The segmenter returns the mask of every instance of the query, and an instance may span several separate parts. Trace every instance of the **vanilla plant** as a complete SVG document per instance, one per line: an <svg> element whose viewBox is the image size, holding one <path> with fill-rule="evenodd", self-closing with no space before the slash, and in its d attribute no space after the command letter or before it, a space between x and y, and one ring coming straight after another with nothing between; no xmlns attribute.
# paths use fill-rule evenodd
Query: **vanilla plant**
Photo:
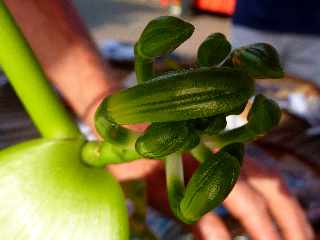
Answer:
<svg viewBox="0 0 320 240"><path fill-rule="evenodd" d="M135 46L135 70L139 84L106 97L97 110L95 120L97 130L103 139L99 141L88 141L80 132L49 85L41 68L10 14L4 3L0 0L0 64L41 135L39 139L31 140L0 151L0 239L12 240L75 239L94 239L98 240L129 239L128 218L124 196L118 183L104 168L107 164L127 162L142 158L160 159L165 162L168 196L171 208L176 217L188 224L196 222L204 214L220 204L232 189L239 175L244 152L244 144L263 135L278 123L280 118L280 110L276 103L261 95L256 96L248 116L248 124L230 131L225 129L227 116L241 113L250 98L255 95L255 78L277 78L283 75L276 52L272 46L264 43L253 44L231 51L231 45L221 33L212 34L199 46L196 68L156 74L153 67L156 58L171 52L191 36L194 28L191 24L174 17L160 17L153 20L147 25ZM201 164L185 185L181 155L187 152L191 153ZM143 132L134 132L121 124L149 123L149 127ZM212 146L220 147L220 151L213 153L211 149Z"/></svg>

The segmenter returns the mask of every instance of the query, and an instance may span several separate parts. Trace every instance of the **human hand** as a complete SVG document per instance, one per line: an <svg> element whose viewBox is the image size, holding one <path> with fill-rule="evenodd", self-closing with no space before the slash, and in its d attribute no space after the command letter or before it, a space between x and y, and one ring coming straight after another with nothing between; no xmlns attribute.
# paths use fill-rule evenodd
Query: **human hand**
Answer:
<svg viewBox="0 0 320 240"><path fill-rule="evenodd" d="M250 158L246 158L243 166L242 175L233 190L224 202L225 207L229 210L231 214L239 220L253 239L262 240L266 239L271 240L277 239L294 240L314 239L313 231L307 221L303 211L296 200L288 191L287 187L277 172L273 169L272 170ZM110 166L110 170L121 180L125 180L139 178L145 178L148 184L147 190L149 204L162 212L172 216L170 212L167 197L164 168L161 161L153 160L140 160L130 163ZM197 238L201 240L219 239L223 240L231 239L230 233L220 218L215 213L209 213L204 216L195 224L190 226L190 229ZM190 177L197 164L190 156L185 156L184 161L186 177ZM277 225L280 231L277 231ZM153 191L156 187L157 191Z"/></svg>
<svg viewBox="0 0 320 240"><path fill-rule="evenodd" d="M306 218L305 214L297 201L292 194L290 194L286 185L278 173L275 169L271 169L253 159L247 158L243 167L243 175L238 182L233 190L224 202L224 204L228 209L232 215L239 219L250 235L255 239L262 240L266 239L270 240L277 239L295 240L314 239L314 234L312 229Z"/></svg>

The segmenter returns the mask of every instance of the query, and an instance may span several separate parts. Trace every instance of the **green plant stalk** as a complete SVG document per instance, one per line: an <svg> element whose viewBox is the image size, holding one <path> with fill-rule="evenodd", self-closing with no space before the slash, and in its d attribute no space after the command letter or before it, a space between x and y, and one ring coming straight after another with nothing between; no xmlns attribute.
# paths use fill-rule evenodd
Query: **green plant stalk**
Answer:
<svg viewBox="0 0 320 240"><path fill-rule="evenodd" d="M209 147L208 147L202 142L200 142L196 147L191 150L191 153L193 157L201 163L202 163L206 160L212 158L214 154L212 152Z"/></svg>
<svg viewBox="0 0 320 240"><path fill-rule="evenodd" d="M167 188L168 196L170 207L175 215L179 218L181 219L182 217L180 213L180 203L184 196L185 189L183 168L182 159L181 153L176 152L166 157L165 163L166 179Z"/></svg>
<svg viewBox="0 0 320 240"><path fill-rule="evenodd" d="M90 166L97 167L103 167L108 164L112 164L128 162L142 158L135 150L134 146L118 146L114 144L106 142L99 142L93 141L85 144L82 149L82 157L83 161Z"/></svg>
<svg viewBox="0 0 320 240"><path fill-rule="evenodd" d="M259 136L246 125L240 127L230 130L229 130L218 135L214 135L210 137L213 142L214 146L217 147L221 148L229 144L239 142L249 142L254 140L259 137Z"/></svg>
<svg viewBox="0 0 320 240"><path fill-rule="evenodd" d="M216 147L222 147L231 143L242 142L247 142L252 141L264 135L280 122L281 115L281 111L278 105L272 100L267 98L260 94L255 97L255 98L252 106L248 114L247 119L248 123L240 127L223 132L217 135L212 135L211 139Z"/></svg>
<svg viewBox="0 0 320 240"><path fill-rule="evenodd" d="M231 45L223 34L219 33L213 33L208 36L201 44L198 49L197 56L197 63L199 66L206 67L215 66L219 64L227 57L231 50Z"/></svg>
<svg viewBox="0 0 320 240"><path fill-rule="evenodd" d="M186 187L185 190L184 196L180 203L180 212L183 217L181 220L188 224L194 223L200 219L203 215L214 208L223 201L228 194L232 189L239 175L240 169L240 159L236 159L240 155L238 149L240 145L235 146L228 146L222 149L216 154L210 154L197 169L193 174Z"/></svg>
<svg viewBox="0 0 320 240"><path fill-rule="evenodd" d="M130 88L111 95L102 102L96 115L96 120L101 118L100 122L108 121L112 124L128 124L148 122L162 122L179 121L214 116L229 112L241 106L251 97L254 92L254 81L244 72L227 68L199 68L199 69L171 72L165 75L155 78L151 81ZM97 127L98 132L103 134L105 131L103 125Z"/></svg>
<svg viewBox="0 0 320 240"><path fill-rule="evenodd" d="M192 150L192 153L201 163L189 181L186 188L183 179L183 169L180 155L171 154L167 157L166 162L167 185L169 202L172 210L177 217L185 223L190 224L196 222L204 214L218 205L227 195L231 190L238 177L243 155L243 145L239 143L227 146L215 154L201 142L196 148Z"/></svg>
<svg viewBox="0 0 320 240"><path fill-rule="evenodd" d="M134 51L135 55L135 69L138 83L140 84L153 78L154 72L153 68L153 64L156 58L170 53L180 45L191 36L194 30L194 26L193 25L173 16L161 16L156 18L149 22L147 26L144 29L135 45Z"/></svg>
<svg viewBox="0 0 320 240"><path fill-rule="evenodd" d="M76 125L71 119L67 112L52 89L46 78L44 73L25 39L16 24L5 4L0 0L0 62L1 66L8 77L17 94L43 137L50 138L74 138L82 136Z"/></svg>
<svg viewBox="0 0 320 240"><path fill-rule="evenodd" d="M154 60L152 59L146 59L140 56L135 49L135 68L136 76L138 84L140 84L153 78L154 76L154 66L153 68Z"/></svg>

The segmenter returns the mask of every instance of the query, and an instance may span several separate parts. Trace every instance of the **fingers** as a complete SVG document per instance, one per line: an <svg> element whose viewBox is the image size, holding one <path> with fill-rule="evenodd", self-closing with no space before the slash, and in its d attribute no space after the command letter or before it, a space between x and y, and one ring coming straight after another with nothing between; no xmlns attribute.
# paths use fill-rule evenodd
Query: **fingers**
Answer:
<svg viewBox="0 0 320 240"><path fill-rule="evenodd" d="M216 215L210 212L205 215L195 224L191 226L192 233L193 233L197 240L231 240L231 237L228 231L228 230L220 218Z"/></svg>
<svg viewBox="0 0 320 240"><path fill-rule="evenodd" d="M282 234L286 240L309 240L314 239L314 235L312 229L307 220L304 212L297 201L288 191L287 186L283 182L278 174L273 170L268 169L255 161L248 159L244 166L244 170L247 176L248 181L266 200L267 205L275 219L281 230Z"/></svg>
<svg viewBox="0 0 320 240"><path fill-rule="evenodd" d="M237 183L234 188L230 194L224 202L224 204L233 215L240 220L243 225L251 236L256 240L276 240L281 239L272 221L272 219L268 212L267 205L265 199L258 193L249 185L241 178Z"/></svg>
<svg viewBox="0 0 320 240"><path fill-rule="evenodd" d="M141 160L133 161L134 162L120 164L108 165L108 170L120 181L124 181L143 178L149 175L162 165L162 162L158 160L142 159Z"/></svg>

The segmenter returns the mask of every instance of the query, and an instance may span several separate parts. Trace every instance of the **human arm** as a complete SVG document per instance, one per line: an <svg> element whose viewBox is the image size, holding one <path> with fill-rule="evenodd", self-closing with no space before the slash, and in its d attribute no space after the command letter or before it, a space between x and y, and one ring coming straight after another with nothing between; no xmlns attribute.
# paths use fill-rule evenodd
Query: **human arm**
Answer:
<svg viewBox="0 0 320 240"><path fill-rule="evenodd" d="M6 3L13 14L18 24L28 41L42 66L48 78L59 90L65 99L71 106L78 116L91 125L93 122L93 116L100 99L116 90L120 88L120 84L112 78L110 66L105 63L101 57L94 43L73 6L70 1L56 0L57 1L45 0L19 1L15 0L5 0Z"/></svg>

